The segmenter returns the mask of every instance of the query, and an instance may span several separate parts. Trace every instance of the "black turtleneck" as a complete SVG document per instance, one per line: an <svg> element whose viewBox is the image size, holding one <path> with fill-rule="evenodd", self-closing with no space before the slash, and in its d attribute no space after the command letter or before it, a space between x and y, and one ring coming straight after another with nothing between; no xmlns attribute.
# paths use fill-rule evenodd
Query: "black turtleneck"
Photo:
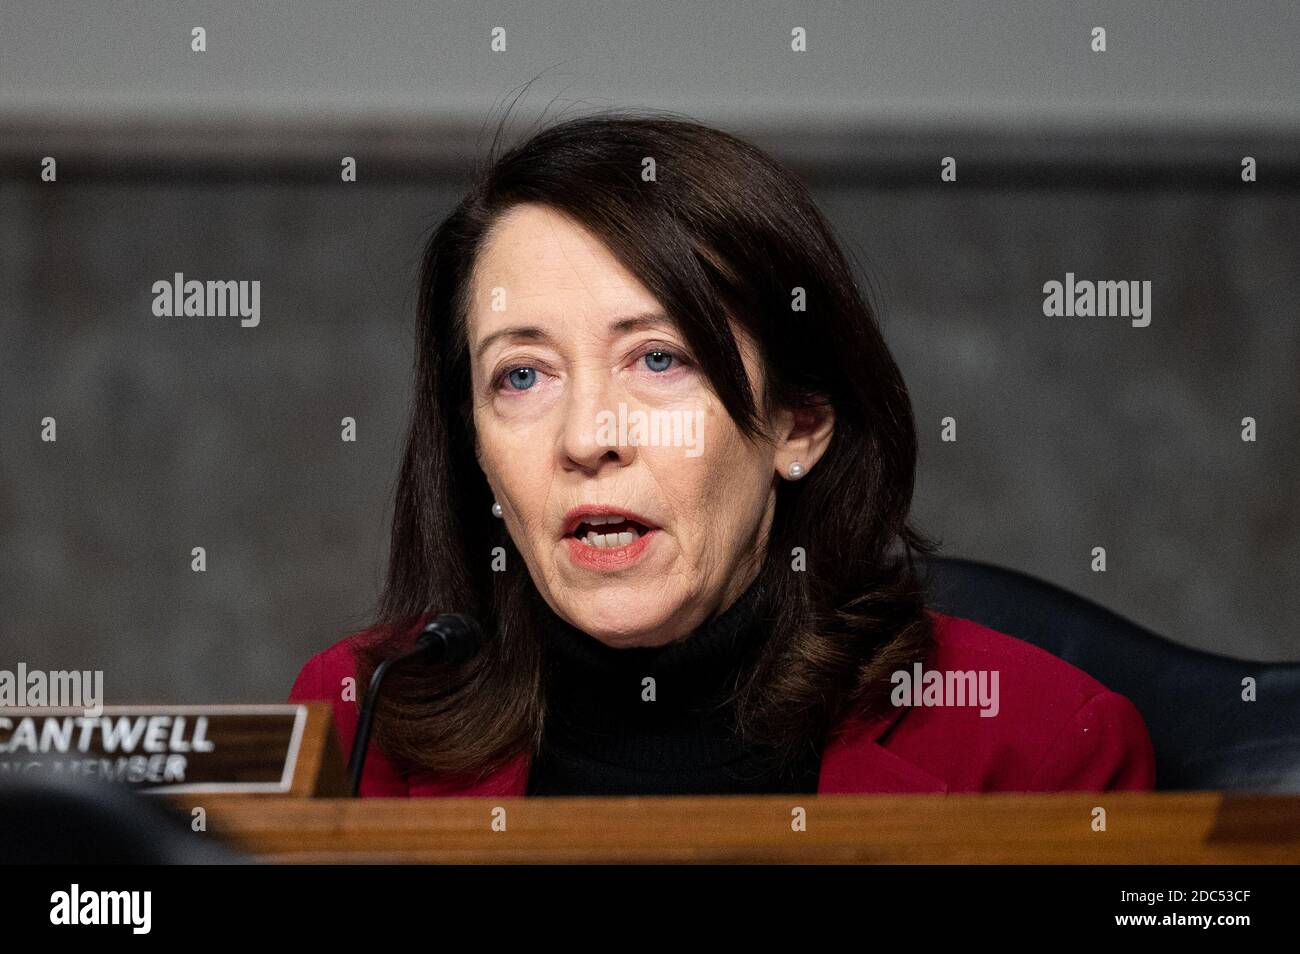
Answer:
<svg viewBox="0 0 1300 954"><path fill-rule="evenodd" d="M603 644L560 618L548 607L544 610L547 672L546 711L541 750L530 764L527 795L747 794L817 791L821 755L811 750L802 763L781 773L771 755L741 743L733 726L733 708L729 700L737 678L769 635L757 612L761 594L755 582L726 610L682 639L662 647L616 649ZM646 700L645 678L654 678L655 701Z"/></svg>

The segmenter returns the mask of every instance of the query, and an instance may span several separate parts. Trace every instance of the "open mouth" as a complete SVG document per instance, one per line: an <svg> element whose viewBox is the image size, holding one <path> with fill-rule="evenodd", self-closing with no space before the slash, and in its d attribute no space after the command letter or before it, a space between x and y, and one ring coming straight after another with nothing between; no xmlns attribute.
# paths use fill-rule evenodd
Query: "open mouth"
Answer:
<svg viewBox="0 0 1300 954"><path fill-rule="evenodd" d="M584 518L569 535L587 546L598 549L616 549L629 546L654 529L619 515L598 516L591 515Z"/></svg>

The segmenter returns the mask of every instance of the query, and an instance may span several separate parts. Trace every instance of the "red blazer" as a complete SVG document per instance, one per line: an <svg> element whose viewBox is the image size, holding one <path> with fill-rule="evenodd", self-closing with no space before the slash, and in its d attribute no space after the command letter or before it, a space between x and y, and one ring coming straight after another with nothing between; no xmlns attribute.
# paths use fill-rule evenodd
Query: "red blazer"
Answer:
<svg viewBox="0 0 1300 954"><path fill-rule="evenodd" d="M981 717L979 707L901 706L877 718L847 718L830 733L823 751L817 794L1151 789L1155 779L1154 753L1145 723L1133 704L1074 666L1026 642L965 619L929 611L934 622L937 648L924 670L997 670L1000 708L996 717ZM461 785L424 774L404 775L372 744L360 790L362 797L525 796L530 757L524 753L475 784ZM358 713L357 702L339 702L343 680L355 673L351 645L368 631L348 637L311 658L298 675L288 699L294 702L320 700L332 702L338 738L343 754L351 751Z"/></svg>

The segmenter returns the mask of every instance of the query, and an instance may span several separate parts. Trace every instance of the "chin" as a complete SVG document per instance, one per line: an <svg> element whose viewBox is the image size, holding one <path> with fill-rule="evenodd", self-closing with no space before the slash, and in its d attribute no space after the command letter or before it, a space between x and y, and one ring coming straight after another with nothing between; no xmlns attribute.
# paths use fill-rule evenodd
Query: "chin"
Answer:
<svg viewBox="0 0 1300 954"><path fill-rule="evenodd" d="M635 646L656 645L670 640L662 636L662 631L670 619L670 614L635 612L638 605L643 608L648 600L654 599L653 595L624 599L601 593L592 597L597 600L609 600L609 606L594 612L589 605L568 616L576 627L601 642L616 648L629 648ZM662 608L663 604L657 601L653 605Z"/></svg>

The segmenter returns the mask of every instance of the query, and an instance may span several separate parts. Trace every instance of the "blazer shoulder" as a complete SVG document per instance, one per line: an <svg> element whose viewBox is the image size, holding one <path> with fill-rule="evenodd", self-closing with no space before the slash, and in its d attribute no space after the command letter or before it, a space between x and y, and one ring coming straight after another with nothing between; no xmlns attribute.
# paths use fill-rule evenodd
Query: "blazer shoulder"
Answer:
<svg viewBox="0 0 1300 954"><path fill-rule="evenodd" d="M356 651L362 643L373 637L373 630L367 630L349 635L311 656L301 669L290 690L289 701L336 700L343 679L355 676L357 664Z"/></svg>
<svg viewBox="0 0 1300 954"><path fill-rule="evenodd" d="M890 731L885 744L899 754L928 764L949 781L950 790L1052 790L1128 788L1145 789L1154 786L1154 753L1146 725L1133 703L1079 668L1023 640L968 619L929 611L935 625L935 647L924 668L944 678L964 677L966 686L978 687L978 704L913 705Z"/></svg>
<svg viewBox="0 0 1300 954"><path fill-rule="evenodd" d="M929 610L929 614L935 622L934 630L936 647L932 665L937 668L959 670L996 668L1007 677L1020 680L1033 680L1041 684L1050 684L1054 695L1065 695L1077 707L1096 694L1110 691L1107 687L1083 670L1035 645L972 620Z"/></svg>
<svg viewBox="0 0 1300 954"><path fill-rule="evenodd" d="M310 657L302 668L289 693L288 702L325 701L331 703L337 740L344 760L350 756L357 729L360 701L364 697L365 687L356 685L357 653L366 646L392 636L395 631L388 627L374 626L345 637ZM403 797L408 794L406 777L387 758L377 746L372 745L368 753L360 792L361 796ZM414 639L414 629L403 632L403 638Z"/></svg>
<svg viewBox="0 0 1300 954"><path fill-rule="evenodd" d="M310 657L301 669L290 691L289 701L327 700L336 701L346 678L355 679L359 652L369 646L393 637L393 628L376 625L346 636ZM415 629L403 631L401 641L413 641Z"/></svg>

